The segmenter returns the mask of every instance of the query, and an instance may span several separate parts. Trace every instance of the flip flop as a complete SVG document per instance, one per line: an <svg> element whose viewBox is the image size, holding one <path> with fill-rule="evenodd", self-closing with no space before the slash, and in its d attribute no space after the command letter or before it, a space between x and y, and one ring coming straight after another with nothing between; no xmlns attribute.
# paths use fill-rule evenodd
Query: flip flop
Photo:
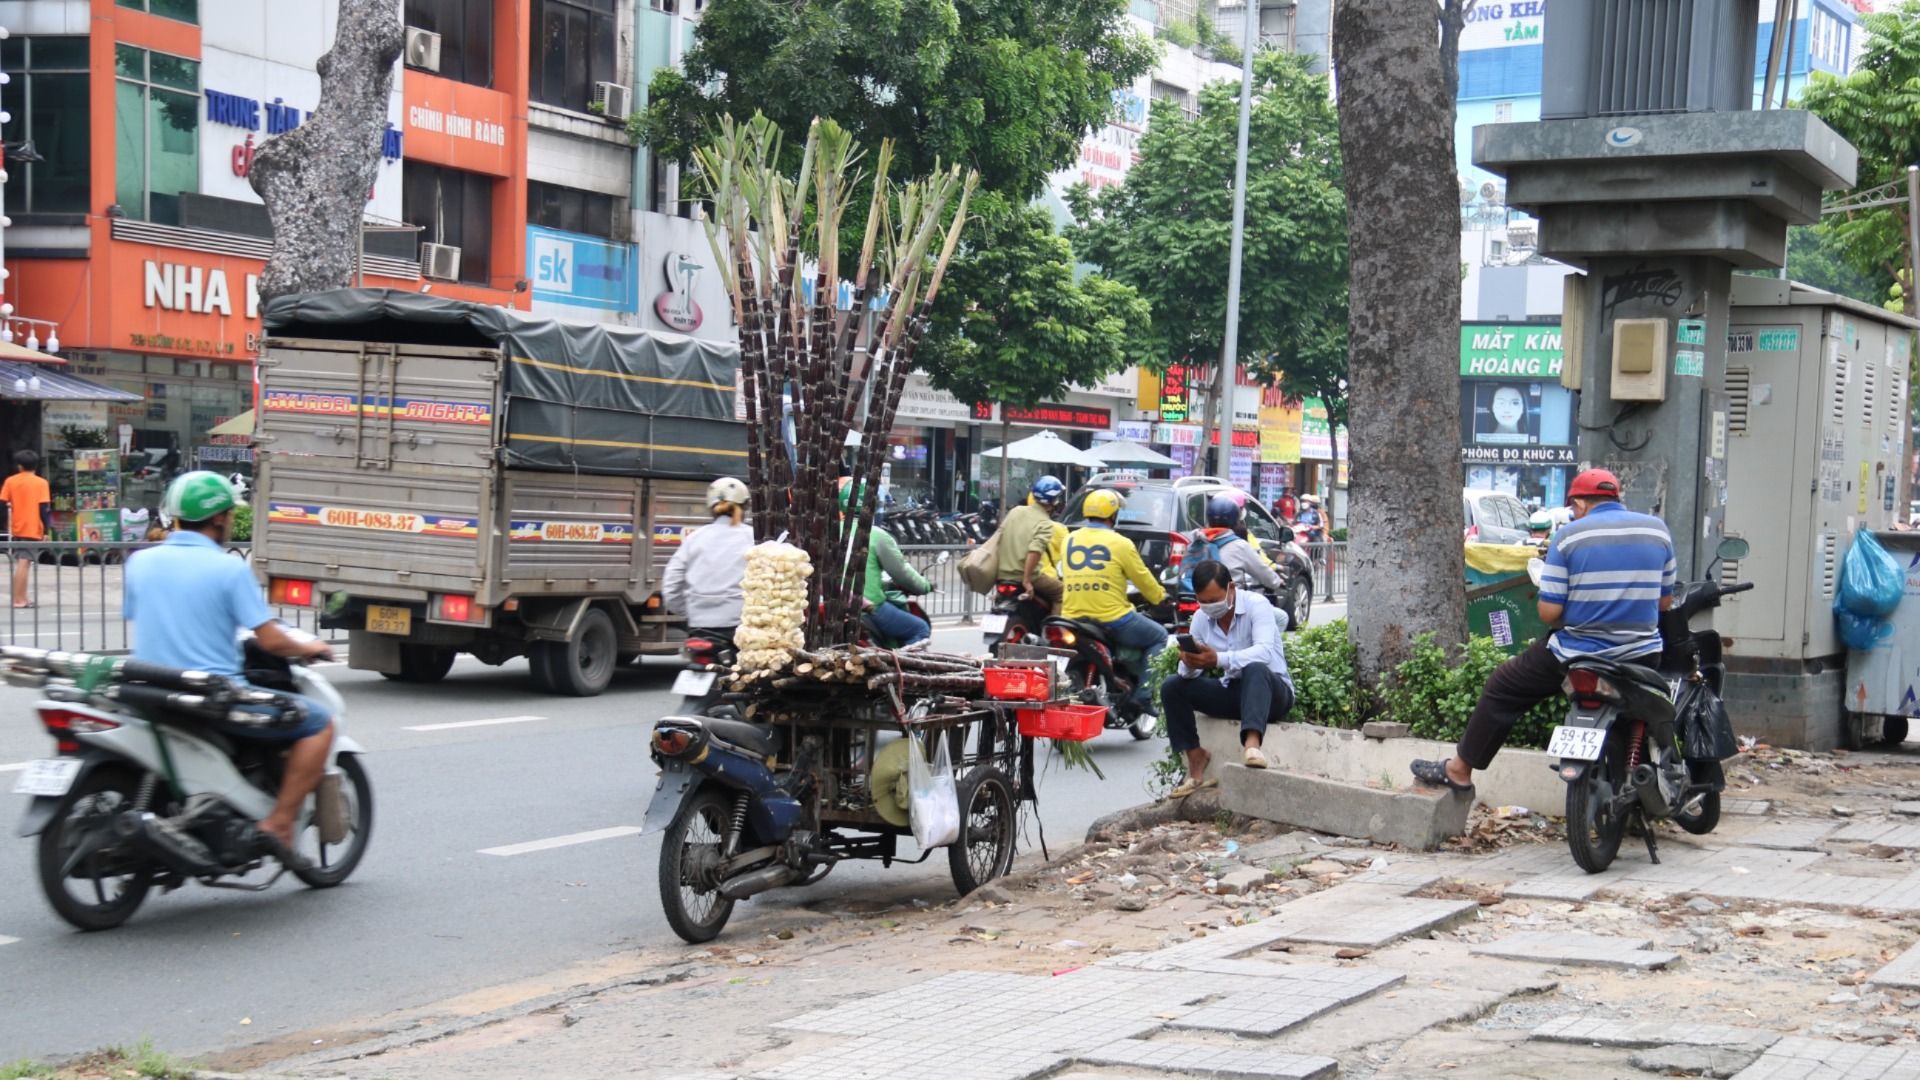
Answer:
<svg viewBox="0 0 1920 1080"><path fill-rule="evenodd" d="M1418 758L1410 763L1410 770L1416 781L1425 785L1437 787L1443 786L1458 794L1471 796L1475 789L1471 783L1463 785L1451 780L1446 771L1446 762Z"/></svg>
<svg viewBox="0 0 1920 1080"><path fill-rule="evenodd" d="M1170 800L1176 800L1183 799L1200 790L1218 786L1218 778L1208 778L1199 782L1189 778L1170 791L1166 797Z"/></svg>

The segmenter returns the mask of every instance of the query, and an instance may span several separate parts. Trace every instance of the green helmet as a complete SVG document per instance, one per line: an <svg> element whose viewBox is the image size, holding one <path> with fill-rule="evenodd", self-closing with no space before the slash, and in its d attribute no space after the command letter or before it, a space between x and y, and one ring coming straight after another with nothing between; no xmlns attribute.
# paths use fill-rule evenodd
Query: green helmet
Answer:
<svg viewBox="0 0 1920 1080"><path fill-rule="evenodd" d="M174 520L187 523L200 523L239 505L235 489L227 479L211 471L199 470L180 475L168 487L162 509Z"/></svg>

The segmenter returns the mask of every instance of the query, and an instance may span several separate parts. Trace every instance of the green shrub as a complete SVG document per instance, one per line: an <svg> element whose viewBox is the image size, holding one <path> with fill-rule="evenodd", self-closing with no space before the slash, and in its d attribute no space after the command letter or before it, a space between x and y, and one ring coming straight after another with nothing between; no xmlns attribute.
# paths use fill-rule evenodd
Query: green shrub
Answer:
<svg viewBox="0 0 1920 1080"><path fill-rule="evenodd" d="M1332 542L1343 543L1348 541L1349 537L1349 533L1348 529L1344 527L1330 529L1330 538Z"/></svg>
<svg viewBox="0 0 1920 1080"><path fill-rule="evenodd" d="M1290 719L1337 728L1352 728L1361 721L1361 702L1355 669L1356 652L1348 636L1347 622L1342 619L1286 635L1285 643L1288 665L1297 700Z"/></svg>
<svg viewBox="0 0 1920 1080"><path fill-rule="evenodd" d="M1199 43L1199 35L1192 22L1174 21L1161 28L1162 36L1172 44L1179 47L1191 49Z"/></svg>
<svg viewBox="0 0 1920 1080"><path fill-rule="evenodd" d="M1383 694L1387 718L1408 724L1415 736L1451 742L1459 740L1489 674L1508 657L1490 638L1473 637L1452 653L1438 645L1430 633L1417 638L1411 656L1397 668ZM1544 747L1553 727L1564 713L1557 698L1532 709L1516 725L1507 745L1532 748Z"/></svg>
<svg viewBox="0 0 1920 1080"><path fill-rule="evenodd" d="M250 506L243 505L234 508L229 538L233 542L251 542L252 511Z"/></svg>

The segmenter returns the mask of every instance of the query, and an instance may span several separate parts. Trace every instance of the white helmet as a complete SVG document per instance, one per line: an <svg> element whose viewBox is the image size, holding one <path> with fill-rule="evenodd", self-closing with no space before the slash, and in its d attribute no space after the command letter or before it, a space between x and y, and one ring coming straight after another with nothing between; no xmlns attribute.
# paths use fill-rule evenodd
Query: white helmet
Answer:
<svg viewBox="0 0 1920 1080"><path fill-rule="evenodd" d="M721 477L710 484L707 490L705 503L709 510L724 502L746 508L750 499L750 494L746 485L738 479L730 477Z"/></svg>

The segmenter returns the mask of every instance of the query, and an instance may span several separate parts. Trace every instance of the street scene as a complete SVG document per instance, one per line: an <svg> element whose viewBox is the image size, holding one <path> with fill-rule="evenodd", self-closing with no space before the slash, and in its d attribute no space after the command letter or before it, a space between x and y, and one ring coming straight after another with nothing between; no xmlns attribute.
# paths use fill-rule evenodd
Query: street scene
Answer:
<svg viewBox="0 0 1920 1080"><path fill-rule="evenodd" d="M26 0L0 5L0 804L0 1080L605 1076L668 1080L1719 1077L1920 1080L1920 480L1914 335L1920 328L1920 0L972 0L873 5L747 0Z"/></svg>

